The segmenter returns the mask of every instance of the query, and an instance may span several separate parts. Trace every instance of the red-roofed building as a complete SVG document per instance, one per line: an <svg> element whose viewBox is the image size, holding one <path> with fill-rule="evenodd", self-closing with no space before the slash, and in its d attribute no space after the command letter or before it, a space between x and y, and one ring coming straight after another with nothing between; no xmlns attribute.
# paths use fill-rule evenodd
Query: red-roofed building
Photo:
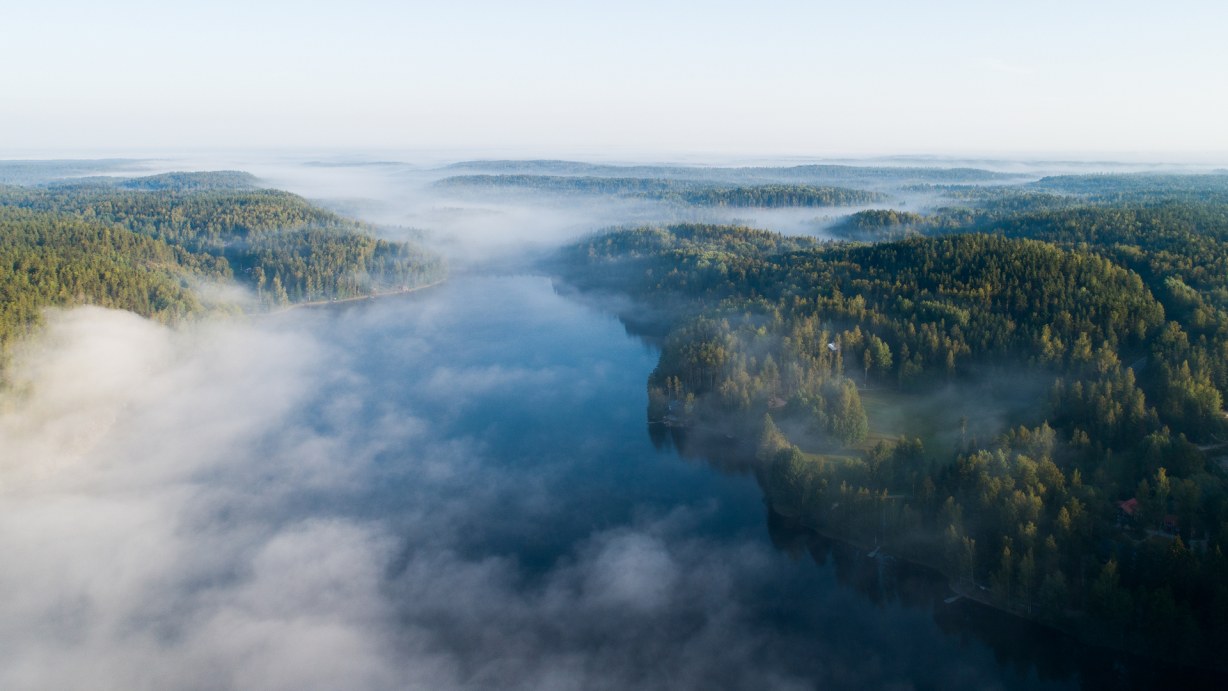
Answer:
<svg viewBox="0 0 1228 691"><path fill-rule="evenodd" d="M1118 513L1117 518L1117 526L1123 528L1132 524L1140 511L1140 507L1137 498L1132 498L1127 500L1117 502Z"/></svg>

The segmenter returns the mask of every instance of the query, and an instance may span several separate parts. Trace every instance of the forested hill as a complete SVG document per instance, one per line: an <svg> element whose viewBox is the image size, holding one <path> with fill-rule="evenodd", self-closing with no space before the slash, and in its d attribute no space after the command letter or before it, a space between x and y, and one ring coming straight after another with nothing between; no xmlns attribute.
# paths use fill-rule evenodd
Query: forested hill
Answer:
<svg viewBox="0 0 1228 691"><path fill-rule="evenodd" d="M132 179L81 179L37 187L0 186L0 290L3 294L0 349L36 324L43 307L91 304L126 309L163 321L173 321L203 309L197 288L208 282L234 282L249 287L266 308L294 302L346 298L403 289L432 281L443 275L442 261L416 244L378 239L372 226L338 216L288 192L255 188L254 178L244 173L215 173L179 173Z"/></svg>
<svg viewBox="0 0 1228 691"><path fill-rule="evenodd" d="M524 190L557 194L610 195L674 202L696 206L761 207L766 208L862 205L887 201L887 196L876 192L840 187L790 183L750 185L732 185L703 181L647 177L641 178L621 177L523 175L467 175L444 178L436 183L439 188L455 190Z"/></svg>
<svg viewBox="0 0 1228 691"><path fill-rule="evenodd" d="M1028 177L982 169L923 166L879 166L824 164L813 164L790 166L742 166L614 165L557 160L479 160L452 164L440 170L449 174L490 174L502 176L550 176L628 178L649 178L716 182L742 185L751 184L798 183L821 185L893 186L905 184L987 184L1017 181Z"/></svg>
<svg viewBox="0 0 1228 691"><path fill-rule="evenodd" d="M678 297L713 300L745 287L745 280L758 264L784 252L818 246L812 238L783 236L779 234L745 227L719 226L700 224L676 224L665 227L650 227L618 230L594 236L583 242L562 249L556 268L566 274L573 283L582 288L613 290L631 293L636 297L647 300L662 297L667 291ZM576 267L584 267L583 271L575 271Z"/></svg>
<svg viewBox="0 0 1228 691"><path fill-rule="evenodd" d="M773 510L824 532L885 549L943 570L959 592L1105 645L1126 647L1190 663L1224 666L1217 653L1228 643L1228 432L1228 314L1224 309L1223 239L1228 227L1210 201L1061 207L1045 202L1047 210L940 216L883 213L871 222L913 224L915 237L877 244L819 243L734 227L653 227L589 238L559 255L563 280L607 290L620 286L642 304L680 305L649 383L649 420L701 429L736 430L759 441L755 471ZM965 219L978 219L986 233L959 233Z"/></svg>
<svg viewBox="0 0 1228 691"><path fill-rule="evenodd" d="M1228 194L1228 174L1219 172L1199 174L1106 174L1048 176L1029 184L1030 189L1078 195L1092 199L1111 200L1139 200L1143 198L1181 198L1187 201L1205 199L1208 193Z"/></svg>
<svg viewBox="0 0 1228 691"><path fill-rule="evenodd" d="M241 171L224 171L186 172L181 171L131 178L108 176L92 176L61 179L48 182L44 186L54 188L71 188L90 187L129 190L191 192L209 190L232 190L255 189L260 185L258 179L249 173Z"/></svg>

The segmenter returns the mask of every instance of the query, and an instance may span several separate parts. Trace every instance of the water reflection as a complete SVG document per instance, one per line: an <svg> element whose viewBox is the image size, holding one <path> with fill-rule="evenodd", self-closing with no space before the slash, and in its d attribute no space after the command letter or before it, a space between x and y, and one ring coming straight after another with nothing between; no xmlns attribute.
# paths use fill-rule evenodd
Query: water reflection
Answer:
<svg viewBox="0 0 1228 691"><path fill-rule="evenodd" d="M388 408L371 419L422 419L421 431L406 448L393 447L386 470L372 477L354 506L392 524L404 540L388 577L405 630L418 630L460 670L490 670L453 686L568 687L773 687L874 688L1093 688L1170 679L1065 641L1051 632L967 602L944 603L950 593L941 575L825 537L765 510L752 444L714 428L644 427L647 400L644 383L657 358L653 337L613 318L605 305L577 304L540 277L460 278L420 298L330 310L320 325L361 371L347 397ZM557 683L562 670L572 670L571 685Z"/></svg>
<svg viewBox="0 0 1228 691"><path fill-rule="evenodd" d="M878 607L896 606L929 613L938 630L966 645L973 641L989 646L999 667L1020 682L1033 678L1043 682L1077 682L1084 689L1117 688L1157 689L1180 688L1228 689L1228 676L1205 670L1176 667L1151 659L1086 645L1064 633L954 595L942 573L895 558L886 552L861 548L820 533L767 507L765 520L771 545L794 561L807 559L833 574L837 584ZM674 449L682 459L706 463L721 473L752 475L762 485L752 445L711 430L692 430L650 422L647 431L657 449Z"/></svg>
<svg viewBox="0 0 1228 691"><path fill-rule="evenodd" d="M694 461L702 461L712 468L729 475L740 475L754 472L757 466L754 460L755 446L743 439L714 428L690 428L658 422L648 422L647 427L649 436L655 448L660 451L673 450L682 458Z"/></svg>

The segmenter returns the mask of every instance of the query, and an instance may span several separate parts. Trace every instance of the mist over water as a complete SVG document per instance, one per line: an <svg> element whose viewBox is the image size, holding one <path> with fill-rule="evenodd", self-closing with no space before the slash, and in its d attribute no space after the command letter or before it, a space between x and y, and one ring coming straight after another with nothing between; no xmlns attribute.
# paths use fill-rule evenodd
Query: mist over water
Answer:
<svg viewBox="0 0 1228 691"><path fill-rule="evenodd" d="M939 634L928 607L869 601L837 583L836 571L773 550L757 485L747 476L725 475L652 445L644 427L644 380L656 356L612 317L556 295L547 278L464 278L420 294L333 308L301 310L249 323L211 323L178 332L120 313L86 308L58 314L18 370L21 379L0 420L0 545L6 560L0 575L0 686L7 688L787 688L937 685L948 689L1034 686L1035 671L1001 671L987 647Z"/></svg>
<svg viewBox="0 0 1228 691"><path fill-rule="evenodd" d="M558 175L561 171L528 163L523 170L512 164L473 162L457 168L447 166L456 159L414 157L410 160L331 154L269 156L238 154L142 159L102 165L92 174L141 175L183 170L239 169L254 174L261 185L294 192L341 213L377 224L379 231L391 239L424 238L456 267L518 264L586 234L613 227L683 223L738 224L793 235L810 235L829 239L828 229L857 211L886 207L923 212L941 203L935 193L901 189L899 185L823 180L805 182L887 192L888 201L861 205L792 208L704 207L641 198L576 194L553 195L519 189L451 189L434 184L452 175L518 173ZM726 185L798 182L787 175L774 177L720 166L790 166L815 163L814 159L800 160L732 159L692 162L688 168L672 168L660 163L602 168L603 174L702 180ZM1083 163L1022 165L1011 161L978 161L979 167L1032 179L1058 170L1084 171ZM903 161L825 161L840 166L939 166L971 163L941 160ZM1136 170L1126 164L1104 164L1115 170ZM72 169L72 175L91 173Z"/></svg>
<svg viewBox="0 0 1228 691"><path fill-rule="evenodd" d="M1085 672L1050 634L945 605L943 582L771 523L755 479L654 442L645 427L646 381L658 354L610 314L559 294L542 275L459 273L442 286L403 296L246 319L212 320L171 330L126 313L89 308L51 313L44 333L21 349L13 364L14 383L0 407L0 688L317 689L610 688L1042 688L1075 686ZM179 162L130 164L163 169L244 167L268 181L373 222L421 229L462 266L514 260L608 225L675 220L739 220L787 232L805 232L818 210L698 210L685 219L664 205L622 200L576 204L530 197L479 202L430 191L440 171L403 164L316 166L276 162L199 166Z"/></svg>

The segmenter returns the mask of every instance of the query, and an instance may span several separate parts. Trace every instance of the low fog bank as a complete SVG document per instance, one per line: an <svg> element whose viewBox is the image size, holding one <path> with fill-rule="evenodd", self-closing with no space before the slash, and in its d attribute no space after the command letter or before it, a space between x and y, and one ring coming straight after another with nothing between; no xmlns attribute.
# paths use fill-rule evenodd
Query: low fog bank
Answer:
<svg viewBox="0 0 1228 691"><path fill-rule="evenodd" d="M562 412L594 406L611 382L627 380L641 393L645 375L603 360L559 363L546 353L520 363L485 362L474 343L498 349L506 335L493 319L487 331L454 321L458 306L423 295L378 301L345 313L304 309L251 321L213 320L174 330L123 312L86 308L51 313L44 332L14 355L11 390L0 397L0 593L0 688L302 689L633 688L995 687L991 652L934 636L930 613L886 605L870 616L856 595L832 586L830 571L782 571L764 534L718 540L702 529L721 508L700 497L670 509L631 506L632 520L589 521L574 476L603 441L586 439L548 452L529 438L522 453L533 465L509 465L487 432L454 424L481 409L508 405ZM488 200L444 196L430 186L440 173L400 162L317 164L248 161L151 162L143 173L194 168L249 170L268 182L388 227L420 228L462 264L517 260L528 246L540 251L607 226L670 221L737 222L804 233L828 210L678 209L661 204L616 200L582 202L535 197ZM546 344L584 309L551 293L509 302L505 286L464 296L463 305L489 300L491 313L520 320ZM965 392L942 391L925 406L944 411L940 445L1000 432L1002 410L972 407ZM362 344L398 354L388 370L365 362ZM902 408L886 424L912 434L919 414ZM545 563L531 565L514 542L544 547ZM524 410L506 410L505 428L521 424ZM1036 392L1020 384L1020 406ZM643 406L619 412L643 420Z"/></svg>
<svg viewBox="0 0 1228 691"><path fill-rule="evenodd" d="M791 166L826 165L922 170L967 167L1009 176L969 184L1009 184L1035 180L1046 175L1097 172L1201 172L1206 166L1131 162L904 157L865 159L683 159L668 163L604 161L594 164L559 161L488 161L451 158L440 152L389 157L331 153L287 153L276 155L238 152L178 157L27 164L8 163L14 176L38 175L37 180L85 174L144 175L181 170L244 170L260 178L260 184L297 193L335 211L376 224L388 239L423 241L444 255L455 269L474 267L521 267L559 246L604 228L685 222L741 224L788 234L831 238L829 230L854 213L871 208L889 208L924 213L952 203L940 193L870 172L861 177L823 179L823 173L789 172ZM776 181L836 185L885 192L891 199L882 203L842 207L784 208L713 208L617 196L559 195L492 189L447 189L433 183L462 172L509 173L620 175L626 170L650 177L709 180L722 184L757 184Z"/></svg>
<svg viewBox="0 0 1228 691"><path fill-rule="evenodd" d="M460 514L490 517L501 496L534 496L533 480L486 467L475 440L434 437L425 422L355 397L365 385L340 353L285 318L277 325L210 324L179 333L124 313L84 308L51 316L46 332L16 363L17 392L7 398L0 421L0 548L6 554L0 606L0 686L7 688L432 688L666 685L666 679L708 678L739 616L728 570L751 570L764 553L750 546L713 552L677 536L675 515L593 535L533 586L524 584L513 557L461 557ZM373 484L407 477L403 508L384 516L365 515L361 500ZM624 627L668 624L689 610L687 647L663 656L661 632L644 639ZM436 367L426 380L452 398L466 391L455 368ZM516 378L481 377L482 387L512 386ZM726 673L753 674L743 650L744 671L730 664Z"/></svg>
<svg viewBox="0 0 1228 691"><path fill-rule="evenodd" d="M590 405L612 373L608 364L513 366L480 362L442 334L457 327L447 303L386 303L343 318L307 309L251 323L213 322L175 331L126 313L87 308L51 314L45 333L16 358L14 390L0 403L0 589L0 688L318 689L609 688L794 688L905 685L919 673L908 659L882 651L945 645L859 614L853 596L833 587L816 587L809 601L763 607L776 591L812 592L771 566L779 558L759 535L717 542L698 529L718 508L703 500L669 510L644 508L631 520L584 531L541 568L526 568L509 543L499 547L501 530L546 537L576 523L566 467L515 468L493 455L486 439L452 424L494 395L516 400L528 383L575 382L559 395L573 407ZM416 397L405 403L383 396L389 377L366 367L354 344L377 335L397 354ZM950 658L920 673L944 686L985 687L964 661ZM809 627L778 626L783 612L834 619L856 635L823 640ZM541 313L539 331L568 316ZM573 448L560 455L559 465L584 452ZM563 304L552 294L542 308ZM908 614L921 626L928 614Z"/></svg>

